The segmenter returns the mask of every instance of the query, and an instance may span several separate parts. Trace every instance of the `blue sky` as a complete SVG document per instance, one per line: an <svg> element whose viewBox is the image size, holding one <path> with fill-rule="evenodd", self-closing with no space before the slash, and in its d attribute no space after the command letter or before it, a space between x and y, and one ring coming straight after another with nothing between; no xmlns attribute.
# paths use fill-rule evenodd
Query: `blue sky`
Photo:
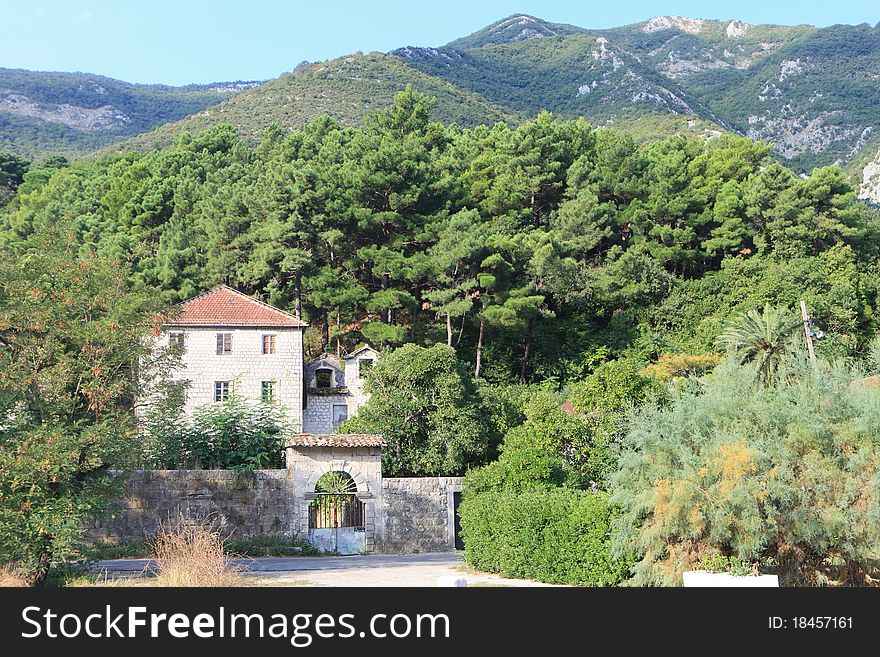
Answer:
<svg viewBox="0 0 880 657"><path fill-rule="evenodd" d="M436 0L429 2L406 1L334 0L301 2L294 0L200 0L0 0L0 67L92 72L133 82L176 84L230 80L269 79L294 68L300 61L317 61L358 51L388 50L405 45L439 46L514 13L527 13L551 21L600 28L638 22L661 14L723 19L737 18L750 23L812 24L822 26L838 23L879 23L880 7L876 0L795 1L787 0L747 0L718 3L711 0L626 1Z"/></svg>

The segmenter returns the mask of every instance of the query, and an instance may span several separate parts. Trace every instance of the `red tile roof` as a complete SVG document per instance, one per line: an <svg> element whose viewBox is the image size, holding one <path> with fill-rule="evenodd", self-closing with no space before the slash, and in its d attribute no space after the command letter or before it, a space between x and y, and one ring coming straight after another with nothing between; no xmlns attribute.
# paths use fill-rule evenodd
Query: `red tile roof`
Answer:
<svg viewBox="0 0 880 657"><path fill-rule="evenodd" d="M382 447L386 444L381 435L350 434L297 434L287 439L287 446L298 447L312 447L316 448L325 447Z"/></svg>
<svg viewBox="0 0 880 657"><path fill-rule="evenodd" d="M221 285L201 295L186 301L180 305L180 315L168 324L172 326L206 326L253 327L306 327L307 323L287 313L255 299L225 285Z"/></svg>

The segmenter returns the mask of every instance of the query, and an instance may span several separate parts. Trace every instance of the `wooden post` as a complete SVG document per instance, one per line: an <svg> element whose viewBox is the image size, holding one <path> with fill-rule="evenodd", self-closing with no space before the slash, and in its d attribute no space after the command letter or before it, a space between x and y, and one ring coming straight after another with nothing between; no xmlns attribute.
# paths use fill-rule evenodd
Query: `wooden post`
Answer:
<svg viewBox="0 0 880 657"><path fill-rule="evenodd" d="M804 300L800 300L800 305L801 309L805 335L809 354L811 360L815 362L816 358L810 327L810 319L807 310L806 304Z"/></svg>

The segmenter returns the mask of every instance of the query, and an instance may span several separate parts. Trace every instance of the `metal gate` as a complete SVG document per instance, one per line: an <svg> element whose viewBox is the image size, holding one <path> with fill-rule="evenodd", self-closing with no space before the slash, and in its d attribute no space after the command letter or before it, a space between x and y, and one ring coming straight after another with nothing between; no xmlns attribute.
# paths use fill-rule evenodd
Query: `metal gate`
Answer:
<svg viewBox="0 0 880 657"><path fill-rule="evenodd" d="M357 486L349 474L339 471L332 471L324 475L318 480L315 491L315 496L309 504L309 542L322 552L331 552L337 554L353 554L365 552L366 546L366 504L357 498Z"/></svg>
<svg viewBox="0 0 880 657"><path fill-rule="evenodd" d="M357 498L355 493L318 493L316 499L311 502L309 509L309 529L356 528L364 529L365 525L365 504Z"/></svg>
<svg viewBox="0 0 880 657"><path fill-rule="evenodd" d="M459 506L461 502L462 493L459 491L453 491L453 498L454 520L454 547L458 550L462 550L465 548L461 533L461 526L460 521Z"/></svg>

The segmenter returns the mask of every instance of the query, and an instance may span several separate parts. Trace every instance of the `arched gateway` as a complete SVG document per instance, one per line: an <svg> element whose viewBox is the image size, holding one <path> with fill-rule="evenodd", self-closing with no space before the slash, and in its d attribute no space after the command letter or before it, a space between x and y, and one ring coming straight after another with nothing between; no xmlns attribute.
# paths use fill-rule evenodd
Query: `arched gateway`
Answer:
<svg viewBox="0 0 880 657"><path fill-rule="evenodd" d="M298 434L288 439L286 447L288 468L295 487L294 512L299 518L299 540L306 540L322 551L343 554L354 554L372 551L376 540L376 517L382 491L381 452L384 442L381 436L356 434Z"/></svg>

